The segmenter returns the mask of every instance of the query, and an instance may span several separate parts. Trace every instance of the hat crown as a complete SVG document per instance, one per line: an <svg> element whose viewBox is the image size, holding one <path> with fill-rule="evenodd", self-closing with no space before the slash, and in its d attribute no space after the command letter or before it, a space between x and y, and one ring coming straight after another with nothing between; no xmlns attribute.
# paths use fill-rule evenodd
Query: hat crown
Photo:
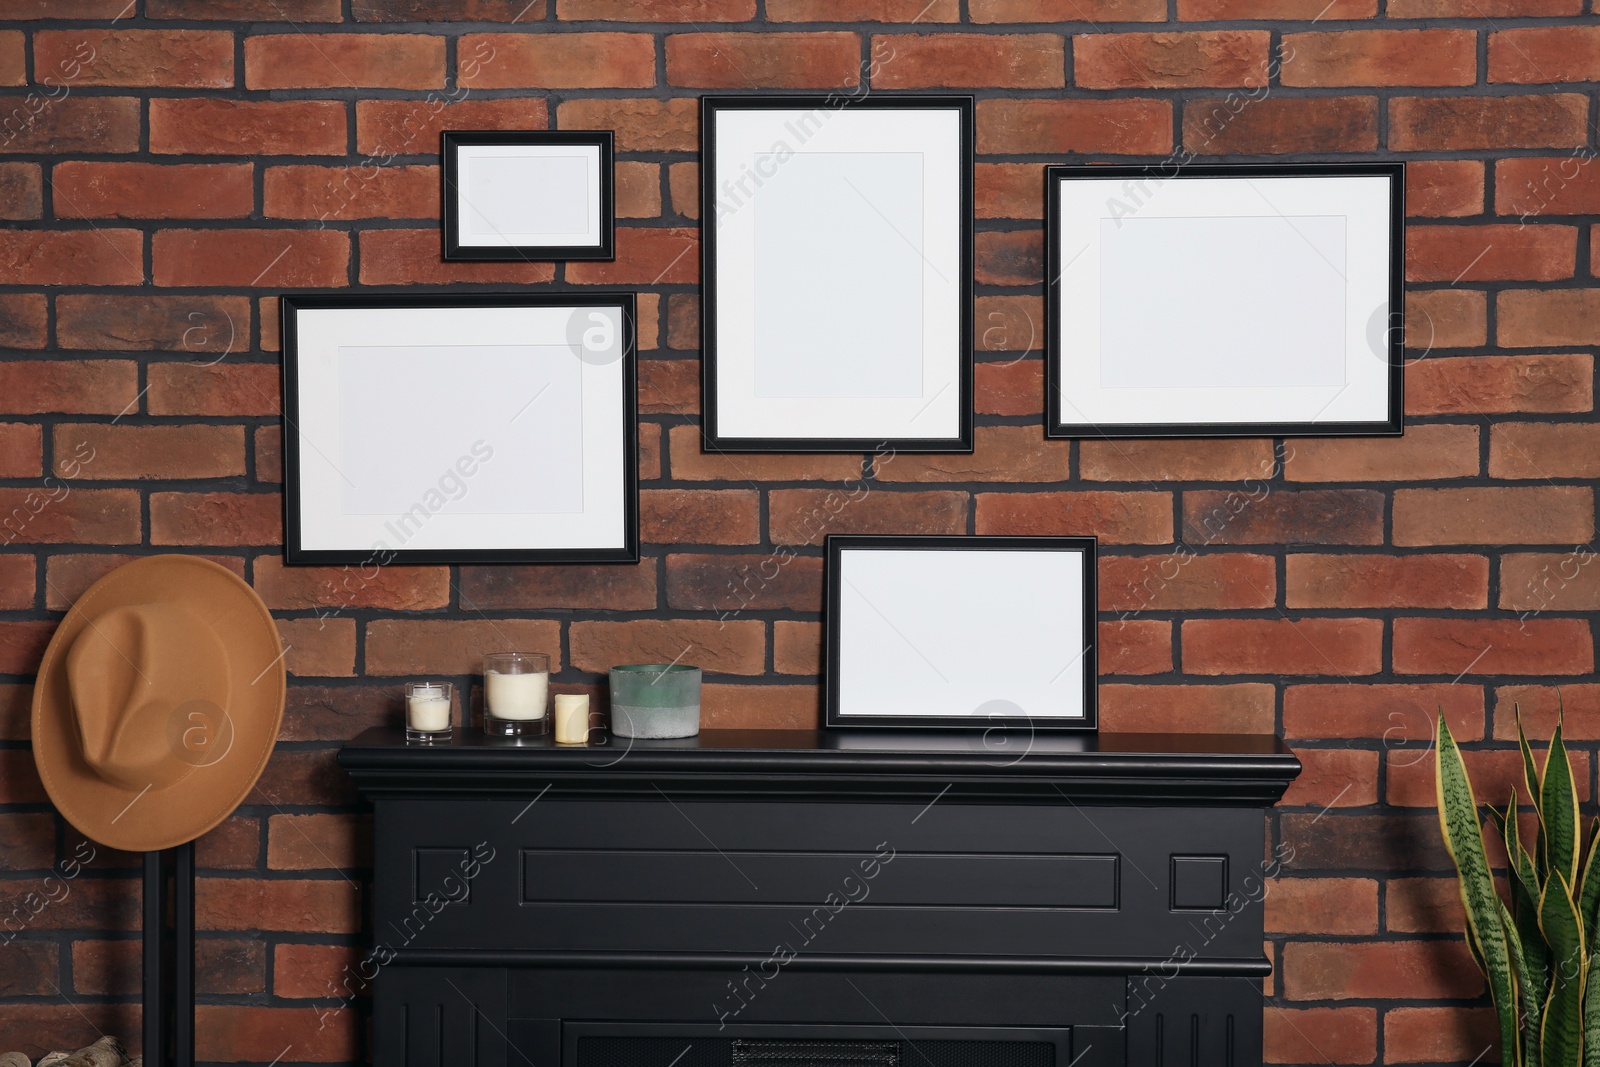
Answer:
<svg viewBox="0 0 1600 1067"><path fill-rule="evenodd" d="M74 640L65 660L73 720L85 763L103 779L131 790L161 789L185 778L199 764L186 754L196 707L215 709L215 714L200 717L213 722L225 721L230 697L230 673L227 650L214 629L197 613L176 604L150 603L117 607L95 618Z"/></svg>

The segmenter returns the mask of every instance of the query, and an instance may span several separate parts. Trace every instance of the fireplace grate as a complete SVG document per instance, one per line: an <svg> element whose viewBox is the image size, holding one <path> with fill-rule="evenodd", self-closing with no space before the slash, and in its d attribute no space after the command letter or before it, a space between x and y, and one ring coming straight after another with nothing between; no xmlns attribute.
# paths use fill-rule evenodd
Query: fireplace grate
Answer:
<svg viewBox="0 0 1600 1067"><path fill-rule="evenodd" d="M577 1067L1056 1067L1055 1048L1050 1042L1030 1041L938 1039L894 1041L872 1040L822 1040L636 1036L621 1037L583 1036L577 1043Z"/></svg>

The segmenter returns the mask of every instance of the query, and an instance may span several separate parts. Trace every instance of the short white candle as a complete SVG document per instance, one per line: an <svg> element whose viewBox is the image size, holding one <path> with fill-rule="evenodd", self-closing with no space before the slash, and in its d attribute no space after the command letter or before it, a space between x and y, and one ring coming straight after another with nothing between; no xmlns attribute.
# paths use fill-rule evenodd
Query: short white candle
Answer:
<svg viewBox="0 0 1600 1067"><path fill-rule="evenodd" d="M441 686L418 686L407 699L407 722L410 729L426 732L441 732L451 727L451 705Z"/></svg>
<svg viewBox="0 0 1600 1067"><path fill-rule="evenodd" d="M487 709L495 718L521 721L543 719L547 711L548 672L534 672L519 674L504 674L490 670L485 676Z"/></svg>
<svg viewBox="0 0 1600 1067"><path fill-rule="evenodd" d="M587 742L589 725L589 696L585 694L557 694L554 698L554 722L556 742L566 744L583 744Z"/></svg>

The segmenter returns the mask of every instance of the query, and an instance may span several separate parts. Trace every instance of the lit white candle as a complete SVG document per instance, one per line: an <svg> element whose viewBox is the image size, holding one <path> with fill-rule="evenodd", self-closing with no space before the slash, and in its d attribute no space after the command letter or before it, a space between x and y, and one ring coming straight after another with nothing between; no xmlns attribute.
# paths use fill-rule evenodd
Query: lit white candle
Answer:
<svg viewBox="0 0 1600 1067"><path fill-rule="evenodd" d="M506 674L490 671L485 674L487 708L492 715L499 719L529 721L544 718L547 708L548 672L534 672L518 674Z"/></svg>
<svg viewBox="0 0 1600 1067"><path fill-rule="evenodd" d="M557 694L554 698L554 725L556 742L566 744L583 744L587 742L589 723L589 697L585 694Z"/></svg>
<svg viewBox="0 0 1600 1067"><path fill-rule="evenodd" d="M411 729L424 732L437 732L449 729L451 725L451 710L450 701L442 686L419 685L414 687L407 699L407 723Z"/></svg>

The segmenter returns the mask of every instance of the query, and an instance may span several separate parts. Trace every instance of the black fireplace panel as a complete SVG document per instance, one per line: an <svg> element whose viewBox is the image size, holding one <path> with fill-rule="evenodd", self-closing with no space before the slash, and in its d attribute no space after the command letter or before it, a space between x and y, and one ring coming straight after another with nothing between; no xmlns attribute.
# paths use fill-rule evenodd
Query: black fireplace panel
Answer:
<svg viewBox="0 0 1600 1067"><path fill-rule="evenodd" d="M984 1028L848 1027L821 1025L790 1027L747 1027L729 1028L572 1023L564 1026L564 1052L561 1067L1066 1067L1072 1060L1069 1030L1011 1030Z"/></svg>

